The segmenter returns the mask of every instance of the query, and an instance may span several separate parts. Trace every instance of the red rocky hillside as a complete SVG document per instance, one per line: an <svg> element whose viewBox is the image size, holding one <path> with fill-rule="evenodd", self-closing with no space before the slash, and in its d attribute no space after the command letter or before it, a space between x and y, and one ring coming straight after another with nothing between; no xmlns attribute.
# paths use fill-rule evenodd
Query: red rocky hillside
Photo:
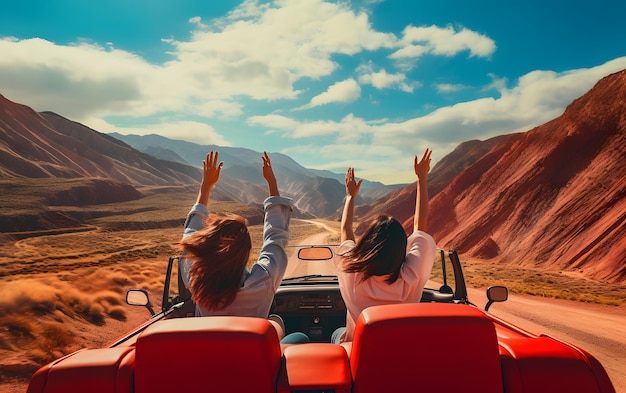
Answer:
<svg viewBox="0 0 626 393"><path fill-rule="evenodd" d="M626 282L626 70L601 79L588 93L571 103L560 117L527 132L501 136L482 142L478 141L466 142L437 164L431 173L429 230L440 247L454 248L468 256L548 269L581 272L588 277L615 282ZM385 204L374 211L365 207L358 211L361 220L384 210L400 219L408 230L413 223L415 188L413 184L373 204Z"/></svg>
<svg viewBox="0 0 626 393"><path fill-rule="evenodd" d="M50 112L37 113L29 107L11 101L0 95L0 179L33 178L81 178L85 177L100 178L132 185L170 185L188 184L197 182L201 176L201 171L191 166L157 159L146 154L139 152L127 145L109 136Z"/></svg>

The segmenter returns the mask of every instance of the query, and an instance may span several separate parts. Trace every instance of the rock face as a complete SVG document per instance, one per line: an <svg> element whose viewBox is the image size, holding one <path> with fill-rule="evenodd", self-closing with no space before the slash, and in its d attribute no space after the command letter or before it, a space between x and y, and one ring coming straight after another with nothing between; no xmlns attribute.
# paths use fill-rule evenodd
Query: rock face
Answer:
<svg viewBox="0 0 626 393"><path fill-rule="evenodd" d="M626 70L603 78L588 93L571 103L560 117L527 132L500 136L483 142L473 141L461 145L432 169L429 187L431 197L429 229L440 247L454 248L470 256L490 259L497 258L497 263L512 263L558 270L578 271L589 277L614 282L626 282ZM362 220L375 213L386 212L400 219L408 231L412 229L415 195L415 183L357 212Z"/></svg>
<svg viewBox="0 0 626 393"><path fill-rule="evenodd" d="M106 178L133 185L167 185L196 183L201 177L200 170L189 165L160 160L136 150L122 142L77 123L50 112L38 113L26 106L12 102L0 95L0 178L66 178L95 177Z"/></svg>

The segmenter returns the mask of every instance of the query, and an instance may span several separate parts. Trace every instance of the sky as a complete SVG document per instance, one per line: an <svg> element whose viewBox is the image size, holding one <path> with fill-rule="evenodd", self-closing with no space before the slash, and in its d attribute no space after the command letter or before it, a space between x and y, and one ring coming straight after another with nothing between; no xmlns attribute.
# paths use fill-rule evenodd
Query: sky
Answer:
<svg viewBox="0 0 626 393"><path fill-rule="evenodd" d="M4 3L0 15L0 95L40 111L52 111L102 132L143 135L152 134L208 145L227 146L287 154L303 166L343 173L351 165L357 177L389 184L414 182L413 157L430 147L433 151L433 166L462 142L529 130L559 116L570 102L587 92L600 78L626 68L626 2L615 0L440 1L400 0L325 1L319 0L236 1L224 0L118 0L96 1L72 0L25 0Z"/></svg>

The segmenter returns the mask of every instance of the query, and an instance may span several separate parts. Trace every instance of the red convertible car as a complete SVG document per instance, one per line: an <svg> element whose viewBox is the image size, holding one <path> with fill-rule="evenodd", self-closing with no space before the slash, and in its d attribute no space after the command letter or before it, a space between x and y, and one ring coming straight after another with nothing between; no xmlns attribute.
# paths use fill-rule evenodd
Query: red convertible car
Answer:
<svg viewBox="0 0 626 393"><path fill-rule="evenodd" d="M455 251L439 251L434 274L440 282L425 289L421 303L378 306L365 309L358 319L353 341L339 345L330 343L330 336L336 328L344 325L346 309L340 293L336 275L327 273L332 270L333 246L297 246L293 257L313 269L302 274L284 279L275 296L270 313L281 315L287 333L299 331L308 334L311 343L282 345L273 326L267 319L242 317L193 317L195 307L177 275L179 258L173 257L169 260L162 304L158 313L153 313L146 291L130 290L127 295L128 304L147 306L153 315L147 322L104 348L79 350L44 366L33 375L27 393L78 392L96 393L191 392L336 392L479 392L536 393L540 392L603 393L616 392L602 365L591 355L582 349L550 336L532 334L487 313L492 303L506 300L508 293L506 287L496 286L487 289L488 302L483 311L469 301L460 260Z"/></svg>

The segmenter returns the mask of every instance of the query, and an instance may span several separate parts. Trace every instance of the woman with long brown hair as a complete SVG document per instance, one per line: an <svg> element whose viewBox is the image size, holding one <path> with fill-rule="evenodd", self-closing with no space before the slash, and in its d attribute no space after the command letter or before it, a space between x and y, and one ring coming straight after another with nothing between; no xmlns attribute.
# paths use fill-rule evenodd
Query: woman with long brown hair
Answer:
<svg viewBox="0 0 626 393"><path fill-rule="evenodd" d="M247 265L252 245L245 218L232 214L226 215L210 214L207 206L212 189L219 180L223 162L218 162L218 152L210 151L203 162L203 176L196 203L192 207L185 222L183 238L180 243L183 258L181 262L183 281L189 290L196 305L196 316L229 315L267 318L274 295L285 273L288 259L285 249L290 236L289 227L292 210L291 199L280 196L276 180L268 154L264 152L262 157L263 165L262 169L263 175L268 184L269 196L264 202L264 220L263 243L258 260L248 270Z"/></svg>
<svg viewBox="0 0 626 393"><path fill-rule="evenodd" d="M345 179L346 197L341 224L341 244L338 250L339 283L342 296L347 308L346 327L337 329L333 334L332 342L352 341L356 321L361 311L370 306L397 303L420 302L424 286L430 275L435 258L436 246L432 237L427 232L428 200L427 179L430 168L431 150L427 149L421 160L414 156L414 170L417 177L417 191L414 218L413 232L408 238L402 224L393 217L382 215L375 217L369 224L363 235L355 242L353 227L354 204L363 180L355 181L354 168L348 168Z"/></svg>

